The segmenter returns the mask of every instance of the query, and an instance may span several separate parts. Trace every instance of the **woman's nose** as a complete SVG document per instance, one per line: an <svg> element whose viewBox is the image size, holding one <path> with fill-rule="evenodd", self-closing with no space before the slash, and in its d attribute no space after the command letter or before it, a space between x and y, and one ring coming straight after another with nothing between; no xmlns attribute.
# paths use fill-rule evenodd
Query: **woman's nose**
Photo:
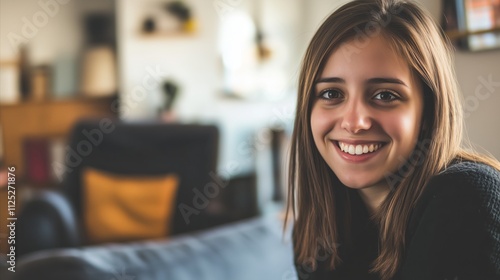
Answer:
<svg viewBox="0 0 500 280"><path fill-rule="evenodd" d="M372 121L367 106L362 100L351 100L346 102L346 106L343 115L341 124L341 128L347 131L352 134L357 134L363 131L370 129L372 125Z"/></svg>

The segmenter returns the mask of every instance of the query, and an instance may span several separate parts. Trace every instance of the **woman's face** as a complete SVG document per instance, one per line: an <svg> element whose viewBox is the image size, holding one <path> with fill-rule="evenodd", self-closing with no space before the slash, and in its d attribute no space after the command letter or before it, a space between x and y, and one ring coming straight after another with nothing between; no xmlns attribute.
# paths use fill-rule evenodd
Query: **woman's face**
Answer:
<svg viewBox="0 0 500 280"><path fill-rule="evenodd" d="M403 176L396 171L409 157L417 142L423 109L423 95L421 82L413 75L406 61L393 51L382 36L372 38L362 49L352 42L344 43L330 56L324 69L315 85L313 106L311 114L311 127L314 141L321 155L342 183L351 188L362 189L374 186L388 186L387 176L392 175Z"/></svg>

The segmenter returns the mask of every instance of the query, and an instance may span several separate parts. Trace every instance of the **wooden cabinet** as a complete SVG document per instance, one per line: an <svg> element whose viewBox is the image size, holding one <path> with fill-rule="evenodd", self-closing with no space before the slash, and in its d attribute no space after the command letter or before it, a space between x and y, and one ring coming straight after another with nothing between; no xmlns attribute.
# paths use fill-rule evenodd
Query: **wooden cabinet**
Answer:
<svg viewBox="0 0 500 280"><path fill-rule="evenodd" d="M0 123L2 130L4 158L4 166L16 166L16 173L20 176L24 175L23 141L28 137L59 138L66 137L77 120L88 117L115 117L117 113L113 104L116 99L116 95L111 97L91 98L82 98L66 100L35 102L30 102L8 105L0 105Z"/></svg>

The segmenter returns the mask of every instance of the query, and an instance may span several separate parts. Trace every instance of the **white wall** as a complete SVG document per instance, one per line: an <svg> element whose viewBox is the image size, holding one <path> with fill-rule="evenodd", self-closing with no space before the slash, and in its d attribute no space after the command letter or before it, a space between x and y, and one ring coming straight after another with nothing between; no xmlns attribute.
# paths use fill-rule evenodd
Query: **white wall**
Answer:
<svg viewBox="0 0 500 280"><path fill-rule="evenodd" d="M0 15L2 23L0 26L0 60L5 61L17 60L18 51L17 44L11 44L9 37L15 34L27 40L28 45L30 49L30 58L34 65L53 62L56 56L62 53L69 55L76 56L83 41L82 35L82 31L79 20L78 1L74 0L65 1L67 4L59 4L59 2L53 1L57 8L52 5L49 9L56 12L50 15L35 1L17 0L19 1L0 0ZM26 18L29 23L24 22L22 18ZM46 15L47 19L46 21L42 14ZM33 25L34 29L26 26Z"/></svg>
<svg viewBox="0 0 500 280"><path fill-rule="evenodd" d="M345 3L350 2L347 0L313 0L309 1L303 0L307 3L304 6L305 20L304 24L305 28L305 41L306 45L308 44L315 32L323 22L332 12Z"/></svg>

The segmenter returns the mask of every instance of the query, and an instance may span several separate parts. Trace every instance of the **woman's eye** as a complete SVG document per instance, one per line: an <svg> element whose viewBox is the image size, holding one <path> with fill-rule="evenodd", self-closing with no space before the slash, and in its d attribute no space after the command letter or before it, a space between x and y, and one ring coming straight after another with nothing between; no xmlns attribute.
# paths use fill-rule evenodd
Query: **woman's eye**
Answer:
<svg viewBox="0 0 500 280"><path fill-rule="evenodd" d="M328 100L340 98L342 98L342 95L340 91L332 89L329 89L321 91L320 96L322 98Z"/></svg>
<svg viewBox="0 0 500 280"><path fill-rule="evenodd" d="M396 94L390 91L384 90L386 91L381 91L374 96L375 101L376 100L379 100L387 102L389 102L400 99Z"/></svg>

